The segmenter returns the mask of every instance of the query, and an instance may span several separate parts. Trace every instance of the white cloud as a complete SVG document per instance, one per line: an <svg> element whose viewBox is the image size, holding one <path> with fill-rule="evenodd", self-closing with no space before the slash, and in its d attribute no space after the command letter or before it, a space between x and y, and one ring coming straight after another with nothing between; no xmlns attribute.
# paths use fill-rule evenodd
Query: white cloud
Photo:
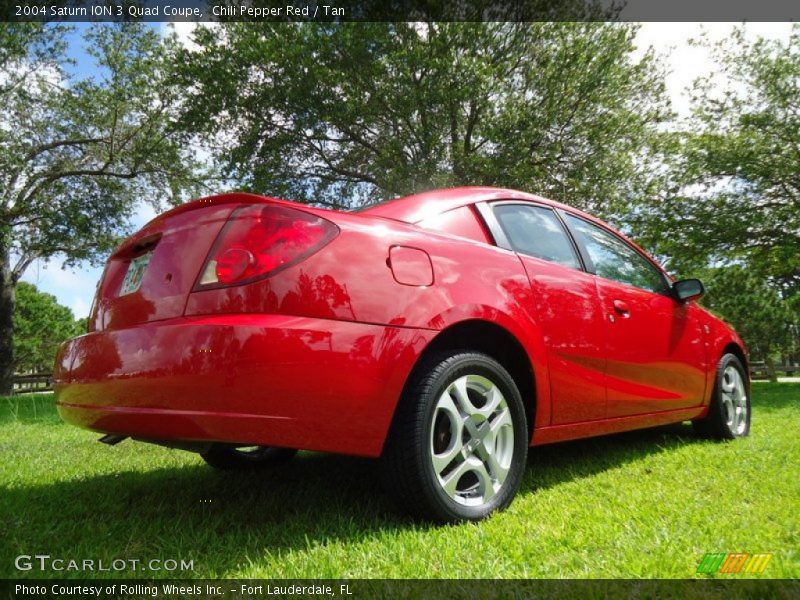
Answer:
<svg viewBox="0 0 800 600"><path fill-rule="evenodd" d="M194 32L200 24L193 22L171 22L162 24L161 35L167 35L170 33L175 33L180 44L185 47L193 51L198 49L197 45L193 42L192 37Z"/></svg>
<svg viewBox="0 0 800 600"><path fill-rule="evenodd" d="M220 23L212 22L189 22L177 21L171 22L163 23L161 27L161 34L165 36L175 32L178 42L184 47L192 51L196 51L200 49L198 45L193 42L193 35L197 28L202 27L208 29L215 30L219 36L225 32Z"/></svg>
<svg viewBox="0 0 800 600"><path fill-rule="evenodd" d="M91 308L91 299L87 300L85 297L75 296L72 302L69 306L76 318L82 318L88 316Z"/></svg>
<svg viewBox="0 0 800 600"><path fill-rule="evenodd" d="M131 219L131 223L134 231L141 229L144 225L157 216L158 212L149 204L141 201L137 206L134 214Z"/></svg>
<svg viewBox="0 0 800 600"><path fill-rule="evenodd" d="M639 57L651 46L662 57L669 72L665 82L668 94L673 104L673 108L681 119L690 115L689 97L687 90L698 77L713 74L717 66L707 48L689 45L688 39L698 39L704 31L709 41L718 42L730 36L732 31L740 23L702 23L649 22L642 23L636 38L637 48L634 56ZM745 25L746 36L751 39L761 37L784 40L788 40L791 33L792 23L749 23Z"/></svg>

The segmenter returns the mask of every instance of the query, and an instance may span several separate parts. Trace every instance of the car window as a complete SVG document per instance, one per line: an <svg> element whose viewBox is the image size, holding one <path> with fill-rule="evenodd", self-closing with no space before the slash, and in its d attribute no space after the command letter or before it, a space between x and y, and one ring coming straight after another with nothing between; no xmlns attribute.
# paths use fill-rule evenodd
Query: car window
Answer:
<svg viewBox="0 0 800 600"><path fill-rule="evenodd" d="M602 228L574 216L567 214L565 218L578 241L585 249L594 265L595 273L599 276L643 289L655 292L663 292L667 287L663 276L659 270L634 249L617 236Z"/></svg>
<svg viewBox="0 0 800 600"><path fill-rule="evenodd" d="M493 207L494 213L513 249L518 252L573 268L580 268L580 263L574 248L561 222L551 209L534 205L512 204L502 204Z"/></svg>

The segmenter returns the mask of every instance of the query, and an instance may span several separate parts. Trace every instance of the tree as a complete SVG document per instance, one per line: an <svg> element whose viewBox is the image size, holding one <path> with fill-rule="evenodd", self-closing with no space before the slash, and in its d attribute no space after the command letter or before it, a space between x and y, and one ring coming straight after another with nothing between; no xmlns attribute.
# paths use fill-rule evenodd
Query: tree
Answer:
<svg viewBox="0 0 800 600"><path fill-rule="evenodd" d="M182 49L176 57L182 76L181 86L191 94L182 123L187 130L202 133L231 180L257 191L335 207L353 206L434 187L467 184L511 186L536 191L607 215L628 209L629 201L649 188L652 172L646 161L647 142L656 124L668 116L660 70L651 53L636 62L632 57L634 26L580 22L574 23L352 23L342 24L228 23L224 30L198 28L193 47Z"/></svg>
<svg viewBox="0 0 800 600"><path fill-rule="evenodd" d="M719 263L744 262L770 280L785 297L800 295L800 26L795 25L789 43L762 39L747 41L744 28L738 28L730 38L712 47L720 67L714 74L695 83L694 114L689 130L669 135L672 152L672 186L665 195L654 197L649 206L644 201L633 221L633 227L646 242L672 258L675 269L686 272L707 266L711 260ZM727 83L720 88L720 78Z"/></svg>
<svg viewBox="0 0 800 600"><path fill-rule="evenodd" d="M15 372L36 372L51 371L59 343L69 338L85 332L85 322L75 319L71 310L58 304L54 296L41 292L32 284L20 281L16 290L16 303L14 315L14 334Z"/></svg>
<svg viewBox="0 0 800 600"><path fill-rule="evenodd" d="M777 351L786 351L794 345L797 323L790 307L780 294L760 277L741 264L709 270L705 278L708 292L704 299L704 304L732 325L743 338L753 357L765 361L772 381L777 381L772 355Z"/></svg>
<svg viewBox="0 0 800 600"><path fill-rule="evenodd" d="M139 200L157 204L179 201L182 191L191 184L191 163L181 137L171 121L181 99L164 60L165 46L157 32L141 24L94 26L85 33L85 41L98 66L91 77L78 78L65 68L65 27L26 23L0 23L0 228L0 394L10 392L13 360L13 319L16 289L21 276L34 260L61 256L69 264L97 257L115 244Z"/></svg>

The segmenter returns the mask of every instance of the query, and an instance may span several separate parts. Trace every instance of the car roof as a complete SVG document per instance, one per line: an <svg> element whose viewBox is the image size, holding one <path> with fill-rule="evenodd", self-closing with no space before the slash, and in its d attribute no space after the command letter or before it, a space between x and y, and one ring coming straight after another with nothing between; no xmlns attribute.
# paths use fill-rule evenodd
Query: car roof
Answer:
<svg viewBox="0 0 800 600"><path fill-rule="evenodd" d="M570 210L580 214L586 214L573 208L533 194L511 189L489 187L466 186L453 188L429 191L394 199L364 208L359 213L388 218L409 223L418 223L428 218L450 210L482 202L496 200L512 200L517 199L537 202Z"/></svg>

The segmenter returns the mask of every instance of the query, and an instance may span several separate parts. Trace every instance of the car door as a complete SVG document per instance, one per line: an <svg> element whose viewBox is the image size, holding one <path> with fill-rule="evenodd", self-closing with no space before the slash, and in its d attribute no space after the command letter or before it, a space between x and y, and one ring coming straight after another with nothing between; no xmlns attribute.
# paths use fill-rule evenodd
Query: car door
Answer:
<svg viewBox="0 0 800 600"><path fill-rule="evenodd" d="M548 367L551 391L552 424L563 424L603 418L606 412L604 338L603 312L597 293L594 276L584 271L580 256L560 217L551 207L515 201L493 203L480 209L499 245L515 251L525 268L532 290L530 307L543 334L548 353Z"/></svg>
<svg viewBox="0 0 800 600"><path fill-rule="evenodd" d="M594 272L606 330L606 359L607 417L617 417L685 408L701 404L705 392L706 378L704 340L697 308L692 302L678 302L669 291L669 282L661 270L625 240L608 229L564 211L563 217L580 249L588 270Z"/></svg>

